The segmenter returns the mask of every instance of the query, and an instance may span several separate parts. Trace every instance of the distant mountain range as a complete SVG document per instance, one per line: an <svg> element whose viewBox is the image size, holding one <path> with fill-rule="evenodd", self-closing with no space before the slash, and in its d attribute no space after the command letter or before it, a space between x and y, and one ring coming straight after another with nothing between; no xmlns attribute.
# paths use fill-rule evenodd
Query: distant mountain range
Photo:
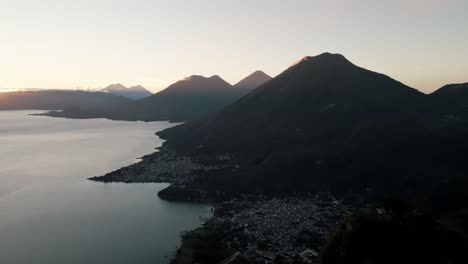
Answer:
<svg viewBox="0 0 468 264"><path fill-rule="evenodd" d="M161 91L155 94L142 99L108 108L88 109L81 109L78 111L67 111L50 113L51 116L67 117L74 118L106 118L120 120L132 120L155 121L169 120L172 121L184 121L196 119L217 111L239 99L244 95L256 88L264 80L268 79L261 72L257 72L242 81L243 85L240 87L233 86L225 81L219 76L206 77L194 75L173 84Z"/></svg>
<svg viewBox="0 0 468 264"><path fill-rule="evenodd" d="M266 74L262 71L256 71L240 81L236 84L233 86L240 89L248 90L250 91L262 85L272 79L273 78Z"/></svg>
<svg viewBox="0 0 468 264"><path fill-rule="evenodd" d="M107 92L112 94L121 96L126 97L130 99L136 100L144 98L152 95L153 93L146 89L140 85L134 86L128 88L123 85L119 83L115 84L111 84L105 88L101 89L102 92Z"/></svg>
<svg viewBox="0 0 468 264"><path fill-rule="evenodd" d="M26 91L4 92L0 93L0 110L18 110L22 109L35 110L58 110L77 111L80 109L107 107L128 102L132 100L119 96L102 92L93 92L74 90L38 90L34 91Z"/></svg>
<svg viewBox="0 0 468 264"><path fill-rule="evenodd" d="M179 153L207 157L209 161L228 152L240 168L210 175L200 180L208 188L220 189L228 192L235 191L277 194L288 192L330 191L352 196L356 194L373 197L397 195L423 204L452 202L458 209L467 206L467 196L454 182L468 187L466 176L468 164L464 159L468 150L468 123L465 115L468 87L464 84L447 86L430 95L426 95L387 76L358 67L341 55L327 53L312 57L306 57L282 73L234 103L213 115L159 132L159 136L167 140L165 144Z"/></svg>

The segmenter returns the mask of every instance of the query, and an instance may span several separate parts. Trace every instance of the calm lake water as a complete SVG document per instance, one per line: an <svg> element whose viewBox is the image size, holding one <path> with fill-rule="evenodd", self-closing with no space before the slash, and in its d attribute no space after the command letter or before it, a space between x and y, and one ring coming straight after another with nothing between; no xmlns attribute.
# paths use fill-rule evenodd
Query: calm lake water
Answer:
<svg viewBox="0 0 468 264"><path fill-rule="evenodd" d="M162 143L153 133L171 126L168 122L125 122L100 119L86 120L60 119L27 115L33 111L0 111L0 263L11 264L75 264L166 263L180 242L180 233L201 225L201 217L208 217L211 210L210 206L166 202L157 198L157 192L167 184L106 184L89 181L85 178L103 174L135 162L137 158L150 153Z"/></svg>

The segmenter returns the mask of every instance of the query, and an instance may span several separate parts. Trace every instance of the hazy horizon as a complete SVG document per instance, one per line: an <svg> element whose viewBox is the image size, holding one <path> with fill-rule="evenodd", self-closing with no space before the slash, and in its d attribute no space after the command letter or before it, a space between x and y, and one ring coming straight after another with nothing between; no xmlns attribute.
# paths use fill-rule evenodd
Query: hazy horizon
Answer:
<svg viewBox="0 0 468 264"><path fill-rule="evenodd" d="M256 70L261 70L272 76L276 76L300 58L326 52L341 53L358 66L383 73L423 92L430 92L446 84L468 82L468 34L458 34L468 23L465 12L468 8L467 1L416 0L410 1L305 1L237 1L231 3L207 0L194 2L178 1L141 1L104 0L96 1L19 0L14 2L0 0L0 29L4 39L0 48L1 64L0 90L27 88L66 89L98 89L113 83L121 83L127 86L141 85L156 92L185 77L196 74L207 76L219 75L232 85Z"/></svg>

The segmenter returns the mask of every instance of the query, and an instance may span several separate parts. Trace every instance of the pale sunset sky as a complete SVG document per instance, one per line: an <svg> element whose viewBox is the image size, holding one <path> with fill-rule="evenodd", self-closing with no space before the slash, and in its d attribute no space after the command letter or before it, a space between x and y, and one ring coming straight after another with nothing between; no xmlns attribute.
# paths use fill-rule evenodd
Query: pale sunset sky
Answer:
<svg viewBox="0 0 468 264"><path fill-rule="evenodd" d="M266 0L151 0L0 0L0 90L24 88L101 88L117 81L128 86L140 84L155 92L184 77L195 74L209 76L217 74L232 84L256 70L262 70L273 76L279 74L294 62L307 55L313 56L324 52L341 53L354 63L365 68L383 73L424 92L430 92L448 83L468 82L468 0L405 0L379 1L371 0L349 1L290 0L286 1Z"/></svg>

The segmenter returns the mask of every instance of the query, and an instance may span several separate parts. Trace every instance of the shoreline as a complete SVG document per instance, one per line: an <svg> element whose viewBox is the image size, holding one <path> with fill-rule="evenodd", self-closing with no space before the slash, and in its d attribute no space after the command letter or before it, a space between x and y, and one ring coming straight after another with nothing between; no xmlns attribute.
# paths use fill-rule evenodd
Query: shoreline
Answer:
<svg viewBox="0 0 468 264"><path fill-rule="evenodd" d="M169 264L208 263L220 263L226 259L226 263L279 263L317 263L320 249L329 235L346 216L358 210L358 206L345 203L326 193L311 195L294 195L279 197L270 197L254 194L227 194L220 192L208 191L195 181L198 175L220 172L225 169L231 169L236 167L228 155L216 157L214 162L207 164L198 157L179 155L163 144L156 152L142 157L141 161L101 176L89 178L89 180L107 183L113 182L134 183L170 183L168 187L158 192L158 197L167 201L179 202L202 203L213 206L214 214L198 228L181 234L181 243L173 258L169 260Z"/></svg>
<svg viewBox="0 0 468 264"><path fill-rule="evenodd" d="M137 122L161 122L178 123L182 123L186 121L182 119L170 119L166 118L150 119L126 118L117 118L105 115L94 114L88 115L84 115L80 113L70 113L63 110L36 110L39 111L46 111L29 115L34 116L44 116L53 118L76 119L104 119L114 121Z"/></svg>
<svg viewBox="0 0 468 264"><path fill-rule="evenodd" d="M156 152L142 156L139 161L127 166L118 169L101 176L96 176L88 178L88 180L102 182L140 183L169 183L182 182L187 181L189 177L195 173L201 173L223 169L228 166L228 164L220 162L216 164L207 165L202 163L193 157L178 155L163 144L163 146L156 148Z"/></svg>

